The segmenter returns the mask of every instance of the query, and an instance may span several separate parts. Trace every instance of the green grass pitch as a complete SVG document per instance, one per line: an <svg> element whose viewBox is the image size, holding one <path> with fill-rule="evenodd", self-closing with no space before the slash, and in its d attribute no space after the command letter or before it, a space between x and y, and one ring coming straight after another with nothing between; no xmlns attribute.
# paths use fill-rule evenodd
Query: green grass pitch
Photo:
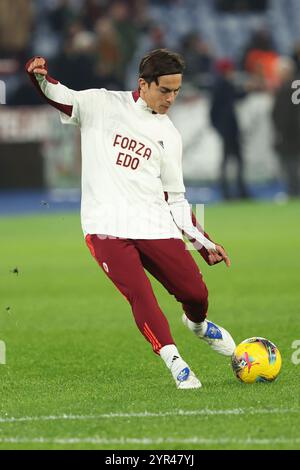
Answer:
<svg viewBox="0 0 300 470"><path fill-rule="evenodd" d="M300 365L292 364L292 354L300 358L292 347L293 342L300 339L300 205L297 201L279 205L258 202L254 203L208 206L205 213L206 228L213 238L225 246L233 262L229 270L223 264L210 268L195 254L209 288L210 300L209 318L229 329L237 343L250 336L263 336L276 343L282 353L283 365L279 379L273 383L248 385L239 383L233 374L228 358L218 356L181 325L181 306L154 280L154 288L161 306L168 318L179 350L202 381L203 388L199 390L177 390L168 371L136 328L129 306L93 260L83 240L78 214L48 214L26 217L1 217L0 222L1 257L0 262L0 339L6 343L6 365L0 365L0 449L292 449L300 449ZM17 266L19 274L12 272Z"/></svg>

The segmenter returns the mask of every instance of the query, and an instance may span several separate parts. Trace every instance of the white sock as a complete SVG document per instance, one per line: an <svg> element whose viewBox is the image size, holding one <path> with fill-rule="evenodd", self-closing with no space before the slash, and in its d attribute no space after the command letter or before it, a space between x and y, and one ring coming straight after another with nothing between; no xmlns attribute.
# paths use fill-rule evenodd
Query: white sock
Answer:
<svg viewBox="0 0 300 470"><path fill-rule="evenodd" d="M177 359L181 358L181 357L176 346L174 344L170 344L165 346L160 349L160 355L163 360L168 368L171 369L172 363Z"/></svg>
<svg viewBox="0 0 300 470"><path fill-rule="evenodd" d="M204 336L205 333L207 329L207 321L205 320L201 322L196 323L187 318L186 314L185 316L185 322L188 328L196 334L196 336Z"/></svg>
<svg viewBox="0 0 300 470"><path fill-rule="evenodd" d="M177 348L174 344L170 344L165 346L160 349L160 355L163 360L168 368L169 368L175 380L177 379L178 375L183 369L187 367L189 368L188 364L182 359L179 353Z"/></svg>

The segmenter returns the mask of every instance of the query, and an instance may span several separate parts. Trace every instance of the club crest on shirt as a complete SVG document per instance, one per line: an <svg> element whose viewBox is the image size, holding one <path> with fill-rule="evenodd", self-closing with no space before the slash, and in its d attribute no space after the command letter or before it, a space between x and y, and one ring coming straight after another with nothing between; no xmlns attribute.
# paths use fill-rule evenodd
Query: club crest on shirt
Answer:
<svg viewBox="0 0 300 470"><path fill-rule="evenodd" d="M102 264L104 270L108 273L109 271L108 265L104 262Z"/></svg>

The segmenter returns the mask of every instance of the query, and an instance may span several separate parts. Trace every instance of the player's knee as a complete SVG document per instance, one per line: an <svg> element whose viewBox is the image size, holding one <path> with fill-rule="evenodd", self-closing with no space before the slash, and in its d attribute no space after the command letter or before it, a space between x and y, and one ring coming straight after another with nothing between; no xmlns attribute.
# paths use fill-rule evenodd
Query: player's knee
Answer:
<svg viewBox="0 0 300 470"><path fill-rule="evenodd" d="M183 308L188 318L192 321L196 323L204 321L207 315L208 307L208 292L205 285L200 289L199 289L192 294L187 302L183 303Z"/></svg>
<svg viewBox="0 0 300 470"><path fill-rule="evenodd" d="M200 307L202 307L208 304L208 292L207 288L204 283L201 286L197 285L189 289L185 296L185 304L196 305Z"/></svg>
<svg viewBox="0 0 300 470"><path fill-rule="evenodd" d="M136 282L132 282L128 287L127 285L128 296L128 300L129 300L131 304L136 303L140 304L147 305L151 303L155 300L154 296L148 286L140 285L140 284Z"/></svg>
<svg viewBox="0 0 300 470"><path fill-rule="evenodd" d="M187 316L191 321L196 322L201 322L205 319L207 315L208 305L208 292L206 287L203 283L198 289L194 289L186 299L187 300L181 304L183 304L183 308Z"/></svg>

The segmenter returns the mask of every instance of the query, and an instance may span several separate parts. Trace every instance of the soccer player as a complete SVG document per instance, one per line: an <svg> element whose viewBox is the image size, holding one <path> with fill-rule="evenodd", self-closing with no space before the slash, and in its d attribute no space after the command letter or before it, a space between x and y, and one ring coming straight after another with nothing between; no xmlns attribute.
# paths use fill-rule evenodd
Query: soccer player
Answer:
<svg viewBox="0 0 300 470"><path fill-rule="evenodd" d="M33 83L51 105L59 110L62 123L79 125L81 130L82 164L82 186L81 219L85 239L91 253L105 273L130 303L135 321L140 331L169 369L179 389L201 388L201 383L180 354L172 337L167 319L160 308L145 270L153 275L183 307L183 323L198 337L219 353L228 356L232 355L236 345L229 333L223 328L207 320L208 292L198 267L183 241L182 234L186 235L195 245L208 264L213 265L223 261L230 267L230 261L223 247L213 242L197 223L186 199L182 171L182 144L180 135L167 115L181 88L184 64L181 56L165 49L159 49L151 52L142 59L139 68L138 89L134 91L109 91L105 89L92 89L77 92L67 88L49 75L46 59L37 56L26 63L26 69Z"/></svg>

